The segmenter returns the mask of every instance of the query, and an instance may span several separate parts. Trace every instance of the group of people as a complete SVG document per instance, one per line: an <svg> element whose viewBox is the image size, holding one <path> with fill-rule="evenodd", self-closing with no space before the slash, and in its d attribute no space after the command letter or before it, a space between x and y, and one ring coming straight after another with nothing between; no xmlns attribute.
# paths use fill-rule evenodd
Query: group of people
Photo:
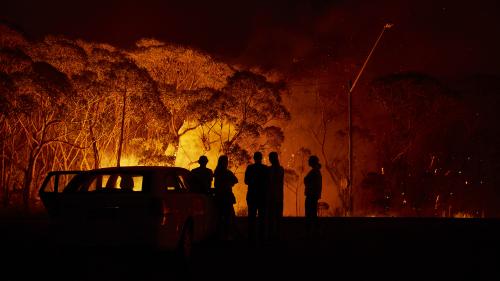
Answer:
<svg viewBox="0 0 500 281"><path fill-rule="evenodd" d="M257 231L259 234L259 240L263 241L268 238L277 239L279 234L280 226L280 221L283 215L283 199L284 177L284 170L279 161L278 154L274 152L269 153L269 160L272 166L267 166L262 163L263 157L262 152L255 152L253 159L254 163L249 165L246 170L244 179L245 183L248 187L246 198L248 209L248 234L249 240L254 244L257 240Z"/></svg>
<svg viewBox="0 0 500 281"><path fill-rule="evenodd" d="M283 214L284 179L285 173L284 169L280 164L277 151L269 153L270 166L263 164L263 156L261 152L255 152L253 157L254 163L247 166L245 173L244 182L248 187L246 198L248 209L248 239L253 244L270 240L277 240L280 236L280 225ZM214 194L219 215L218 230L222 238L231 238L235 229L233 221L235 214L233 206L237 201L232 190L233 186L238 183L238 179L228 167L229 163L227 155L221 155L214 172L207 167L208 160L207 156L201 156L197 162L201 165L191 171L191 180L199 192L210 193ZM309 159L309 165L311 169L304 179L305 191L306 229L309 233L315 229L317 222L317 207L318 201L321 197L322 186L321 165L317 156L312 155ZM215 186L212 193L212 178Z"/></svg>

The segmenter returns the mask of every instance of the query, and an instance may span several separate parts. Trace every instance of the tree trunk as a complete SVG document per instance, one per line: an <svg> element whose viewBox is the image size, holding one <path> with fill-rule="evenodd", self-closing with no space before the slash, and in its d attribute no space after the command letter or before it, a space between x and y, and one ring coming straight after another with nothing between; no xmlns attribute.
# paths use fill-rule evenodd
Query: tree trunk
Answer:
<svg viewBox="0 0 500 281"><path fill-rule="evenodd" d="M89 121L89 130L91 138L92 144L93 153L94 157L94 168L97 169L98 169L100 165L100 161L98 148L93 129L93 126L92 121Z"/></svg>
<svg viewBox="0 0 500 281"><path fill-rule="evenodd" d="M295 200L296 198L296 216L299 216L299 186L297 186L296 189L295 196L296 194L295 198L296 196Z"/></svg>
<svg viewBox="0 0 500 281"><path fill-rule="evenodd" d="M36 163L38 157L42 150L43 144L40 146L36 147L30 151L30 155L28 159L28 165L25 171L25 176L23 186L23 203L26 210L29 211L31 200L33 196L32 187Z"/></svg>
<svg viewBox="0 0 500 281"><path fill-rule="evenodd" d="M30 206L31 190L31 186L33 178L34 168L35 156L34 158L33 150L30 154L28 161L28 165L25 171L25 174L23 186L23 204L26 211L28 211Z"/></svg>
<svg viewBox="0 0 500 281"><path fill-rule="evenodd" d="M10 193L9 186L7 185L5 185L3 189L4 195L3 193L2 204L4 208L8 207L8 206L10 202Z"/></svg>
<svg viewBox="0 0 500 281"><path fill-rule="evenodd" d="M2 202L4 207L7 207L9 199L8 189L8 185L6 184L6 180L5 157L5 142L6 141L2 140L2 153L1 158L2 156L1 167L1 181L0 181L2 193Z"/></svg>
<svg viewBox="0 0 500 281"><path fill-rule="evenodd" d="M123 105L122 112L121 129L119 142L118 146L117 161L117 167L120 167L120 163L122 150L123 141L124 131L125 115L126 111L126 92L124 92L123 95Z"/></svg>
<svg viewBox="0 0 500 281"><path fill-rule="evenodd" d="M179 153L180 143L180 136L178 135L176 135L173 140L172 143L174 149L172 157L173 155L173 160L171 164L172 165L174 166Z"/></svg>

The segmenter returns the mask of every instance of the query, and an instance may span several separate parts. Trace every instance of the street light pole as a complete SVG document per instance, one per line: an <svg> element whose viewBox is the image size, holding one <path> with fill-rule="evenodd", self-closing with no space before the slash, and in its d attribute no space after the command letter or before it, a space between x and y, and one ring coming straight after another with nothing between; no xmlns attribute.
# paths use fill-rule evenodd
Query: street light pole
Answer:
<svg viewBox="0 0 500 281"><path fill-rule="evenodd" d="M353 205L353 192L352 194L353 186L353 165L352 161L353 155L352 132L352 93L354 89L357 84L359 79L372 55L383 35L385 31L391 28L393 24L386 23L384 26L376 41L371 49L369 54L365 60L363 65L355 79L353 84L349 80L348 87L348 197L349 203L348 209L349 215L352 215L354 210Z"/></svg>

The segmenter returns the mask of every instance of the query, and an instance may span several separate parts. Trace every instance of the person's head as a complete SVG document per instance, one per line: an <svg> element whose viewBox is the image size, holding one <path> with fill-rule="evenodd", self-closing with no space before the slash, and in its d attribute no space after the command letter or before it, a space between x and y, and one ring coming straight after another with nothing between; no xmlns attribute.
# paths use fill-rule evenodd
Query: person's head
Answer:
<svg viewBox="0 0 500 281"><path fill-rule="evenodd" d="M134 186L134 182L131 176L127 175L122 175L121 178L120 185L121 190L132 191Z"/></svg>
<svg viewBox="0 0 500 281"><path fill-rule="evenodd" d="M204 156L200 156L198 162L199 163L201 167L206 167L207 163L208 163L208 159L207 157L203 155Z"/></svg>
<svg viewBox="0 0 500 281"><path fill-rule="evenodd" d="M310 167L315 168L319 168L317 169L321 168L321 164L319 162L319 158L317 156L313 155L312 154L309 158L308 163Z"/></svg>
<svg viewBox="0 0 500 281"><path fill-rule="evenodd" d="M263 157L261 152L257 151L256 153L255 151L253 158L256 164L257 163L262 163L262 159Z"/></svg>
<svg viewBox="0 0 500 281"><path fill-rule="evenodd" d="M216 168L217 170L222 169L227 169L228 167L228 157L225 155L221 155L218 159L217 167Z"/></svg>
<svg viewBox="0 0 500 281"><path fill-rule="evenodd" d="M273 151L269 155L269 160L272 165L279 165L279 162L278 153Z"/></svg>

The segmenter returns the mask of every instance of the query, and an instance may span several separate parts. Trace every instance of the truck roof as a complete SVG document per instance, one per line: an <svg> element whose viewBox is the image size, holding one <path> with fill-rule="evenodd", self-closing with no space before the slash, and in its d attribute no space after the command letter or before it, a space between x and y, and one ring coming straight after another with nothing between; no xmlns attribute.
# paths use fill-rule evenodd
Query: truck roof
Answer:
<svg viewBox="0 0 500 281"><path fill-rule="evenodd" d="M165 172L170 171L188 172L188 170L184 168L180 167L155 166L154 166L126 166L122 167L109 167L97 169L87 170L73 170L53 171L49 172L49 175L56 174L72 174L95 173L124 173L122 172L129 173L154 172L159 172L163 171Z"/></svg>

